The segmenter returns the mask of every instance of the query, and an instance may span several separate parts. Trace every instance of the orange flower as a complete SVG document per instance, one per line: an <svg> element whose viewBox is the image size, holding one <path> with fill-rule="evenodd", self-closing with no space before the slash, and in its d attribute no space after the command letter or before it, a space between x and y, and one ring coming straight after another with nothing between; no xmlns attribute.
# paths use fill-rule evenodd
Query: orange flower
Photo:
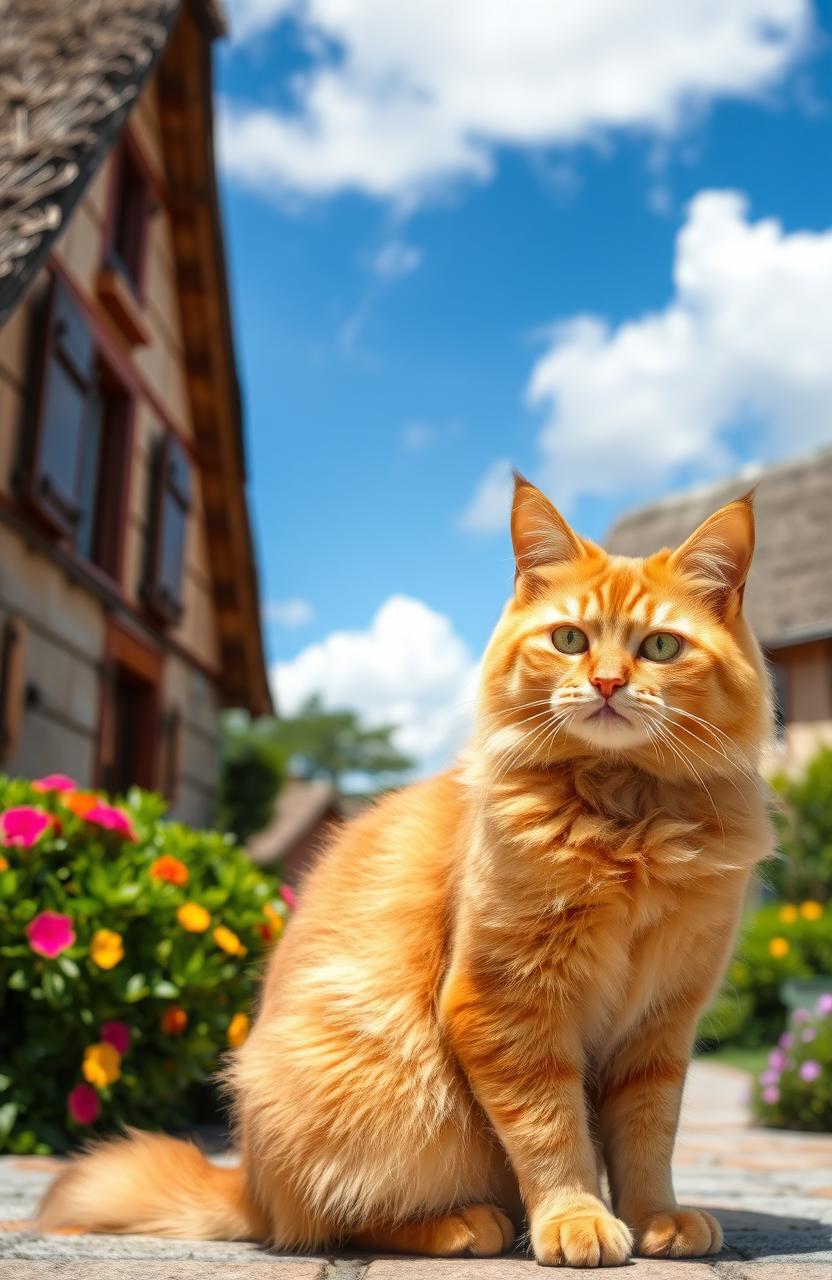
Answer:
<svg viewBox="0 0 832 1280"><path fill-rule="evenodd" d="M247 949L241 942L238 936L231 930L226 927L221 925L214 929L213 936L216 943L220 948L228 954L242 956L246 954Z"/></svg>
<svg viewBox="0 0 832 1280"><path fill-rule="evenodd" d="M124 948L122 936L117 932L106 929L99 929L94 934L91 940L89 954L94 963L101 969L109 970L115 967L124 957Z"/></svg>
<svg viewBox="0 0 832 1280"><path fill-rule="evenodd" d="M211 921L210 913L202 906L193 902L188 902L179 907L177 911L177 918L182 927L189 932L200 933L205 932L209 926Z"/></svg>
<svg viewBox="0 0 832 1280"><path fill-rule="evenodd" d="M171 1005L164 1012L161 1019L161 1028L164 1033L170 1036L178 1036L184 1033L188 1024L188 1015L179 1005Z"/></svg>
<svg viewBox="0 0 832 1280"><path fill-rule="evenodd" d="M81 1070L84 1077L87 1082L99 1089L115 1082L120 1078L121 1056L112 1044L101 1042L87 1047L85 1051Z"/></svg>
<svg viewBox="0 0 832 1280"><path fill-rule="evenodd" d="M795 923L798 918L798 910L796 906L792 904L785 904L778 910L778 920L783 923L788 924Z"/></svg>
<svg viewBox="0 0 832 1280"><path fill-rule="evenodd" d="M0 872L3 872L9 869L9 863L5 856L0 855Z"/></svg>
<svg viewBox="0 0 832 1280"><path fill-rule="evenodd" d="M813 900L807 900L800 906L800 913L805 920L812 922L819 920L823 914L823 908L820 902Z"/></svg>
<svg viewBox="0 0 832 1280"><path fill-rule="evenodd" d="M236 1048L244 1043L248 1035L250 1023L249 1017L244 1013L238 1011L232 1018L228 1026L227 1033L227 1040L230 1047Z"/></svg>
<svg viewBox="0 0 832 1280"><path fill-rule="evenodd" d="M769 952L773 958L783 958L788 954L791 948L788 940L782 937L774 937L769 944Z"/></svg>
<svg viewBox="0 0 832 1280"><path fill-rule="evenodd" d="M93 792L74 791L63 794L61 798L63 805L71 811L75 816L83 818L92 809L100 803L99 797Z"/></svg>
<svg viewBox="0 0 832 1280"><path fill-rule="evenodd" d="M154 861L150 868L150 877L181 887L188 883L189 876L189 870L183 862L171 855L162 855Z"/></svg>

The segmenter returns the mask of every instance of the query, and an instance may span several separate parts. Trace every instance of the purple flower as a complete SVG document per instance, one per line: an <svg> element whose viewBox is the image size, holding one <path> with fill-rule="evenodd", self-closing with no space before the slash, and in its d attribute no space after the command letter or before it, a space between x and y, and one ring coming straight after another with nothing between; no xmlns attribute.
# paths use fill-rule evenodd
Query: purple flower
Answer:
<svg viewBox="0 0 832 1280"><path fill-rule="evenodd" d="M788 1032L784 1032L779 1038L778 1043L781 1048L785 1049L789 1049L793 1046L794 1038L792 1034Z"/></svg>
<svg viewBox="0 0 832 1280"><path fill-rule="evenodd" d="M816 1038L817 1032L816 1028L812 1027L806 1027L801 1033L800 1037L802 1042L807 1043L811 1042Z"/></svg>
<svg viewBox="0 0 832 1280"><path fill-rule="evenodd" d="M817 1003L817 1009L819 1013L826 1015L832 1013L832 993L825 993L820 996Z"/></svg>
<svg viewBox="0 0 832 1280"><path fill-rule="evenodd" d="M775 1049L770 1053L768 1061L770 1068L779 1072L786 1068L787 1061L785 1053L780 1049Z"/></svg>
<svg viewBox="0 0 832 1280"><path fill-rule="evenodd" d="M822 1073L822 1068L819 1062L812 1060L808 1060L800 1066L799 1073L801 1079L807 1082L811 1082L819 1078Z"/></svg>
<svg viewBox="0 0 832 1280"><path fill-rule="evenodd" d="M792 1016L792 1021L796 1024L805 1022L810 1016L808 1010L801 1008L795 1011Z"/></svg>
<svg viewBox="0 0 832 1280"><path fill-rule="evenodd" d="M766 1086L775 1085L779 1082L780 1076L780 1072L776 1070L766 1070L760 1074L759 1079L761 1085Z"/></svg>
<svg viewBox="0 0 832 1280"><path fill-rule="evenodd" d="M779 1089L774 1086L768 1086L762 1090L762 1098L765 1103L772 1105L778 1103L780 1096Z"/></svg>

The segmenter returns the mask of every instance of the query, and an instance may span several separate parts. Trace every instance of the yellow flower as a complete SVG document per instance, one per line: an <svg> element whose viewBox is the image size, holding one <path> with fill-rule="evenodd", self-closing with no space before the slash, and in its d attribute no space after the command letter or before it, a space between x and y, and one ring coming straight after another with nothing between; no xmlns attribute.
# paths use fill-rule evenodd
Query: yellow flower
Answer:
<svg viewBox="0 0 832 1280"><path fill-rule="evenodd" d="M205 932L209 926L211 920L210 913L202 906L193 902L187 902L178 908L177 917L183 928L190 932L197 933Z"/></svg>
<svg viewBox="0 0 832 1280"><path fill-rule="evenodd" d="M813 922L821 918L823 911L822 903L812 900L807 900L800 906L800 913L805 920Z"/></svg>
<svg viewBox="0 0 832 1280"><path fill-rule="evenodd" d="M93 935L90 945L90 957L97 966L103 969L108 970L116 966L124 957L124 949L122 937L119 933L106 929L100 929Z"/></svg>
<svg viewBox="0 0 832 1280"><path fill-rule="evenodd" d="M86 1081L99 1089L113 1083L119 1079L121 1074L120 1068L121 1056L113 1046L106 1042L100 1042L87 1047L85 1051L82 1066L82 1073Z"/></svg>
<svg viewBox="0 0 832 1280"><path fill-rule="evenodd" d="M779 909L778 916L778 920L783 923L790 924L794 923L798 917L798 910L796 906L792 904L786 904Z"/></svg>
<svg viewBox="0 0 832 1280"><path fill-rule="evenodd" d="M0 872L6 871L9 867L9 863L5 856L0 855Z"/></svg>
<svg viewBox="0 0 832 1280"><path fill-rule="evenodd" d="M774 937L769 944L769 952L772 957L777 958L783 958L790 952L790 945L786 938L780 937Z"/></svg>
<svg viewBox="0 0 832 1280"><path fill-rule="evenodd" d="M228 1026L227 1033L227 1040L230 1047L236 1048L244 1043L248 1034L250 1023L249 1017L245 1013L239 1012L233 1016Z"/></svg>
<svg viewBox="0 0 832 1280"><path fill-rule="evenodd" d="M225 926L221 925L214 929L213 934L214 939L217 944L222 950L231 955L245 955L247 950L236 934Z"/></svg>

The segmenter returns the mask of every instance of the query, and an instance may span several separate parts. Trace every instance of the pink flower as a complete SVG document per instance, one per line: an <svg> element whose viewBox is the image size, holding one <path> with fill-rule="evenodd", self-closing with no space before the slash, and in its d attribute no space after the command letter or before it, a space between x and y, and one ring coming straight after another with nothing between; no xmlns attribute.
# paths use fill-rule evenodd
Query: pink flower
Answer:
<svg viewBox="0 0 832 1280"><path fill-rule="evenodd" d="M128 1052L131 1042L131 1030L124 1022L116 1020L104 1022L100 1029L100 1040L111 1045L122 1057Z"/></svg>
<svg viewBox="0 0 832 1280"><path fill-rule="evenodd" d="M136 840L136 836L131 823L129 816L121 810L105 803L98 803L89 808L83 815L84 820L116 833L129 840Z"/></svg>
<svg viewBox="0 0 832 1280"><path fill-rule="evenodd" d="M762 1097L764 1102L771 1105L775 1104L779 1101L780 1095L779 1090L774 1086L768 1086L762 1090Z"/></svg>
<svg viewBox="0 0 832 1280"><path fill-rule="evenodd" d="M797 1024L807 1021L810 1015L808 1010L802 1008L796 1010L792 1015L792 1021Z"/></svg>
<svg viewBox="0 0 832 1280"><path fill-rule="evenodd" d="M289 907L290 909L294 910L296 906L297 902L295 891L288 885L282 885L280 891L280 895Z"/></svg>
<svg viewBox="0 0 832 1280"><path fill-rule="evenodd" d="M779 1081L780 1077L780 1072L773 1070L769 1070L761 1073L759 1078L761 1085L766 1086L776 1085Z"/></svg>
<svg viewBox="0 0 832 1280"><path fill-rule="evenodd" d="M26 934L31 950L50 959L54 958L74 943L77 937L72 927L72 921L69 916L49 911L45 911L36 916L26 927Z"/></svg>
<svg viewBox="0 0 832 1280"><path fill-rule="evenodd" d="M832 1013L832 993L825 993L819 997L817 1004L817 1011L823 1014L828 1014Z"/></svg>
<svg viewBox="0 0 832 1280"><path fill-rule="evenodd" d="M100 1113L101 1105L96 1089L89 1085L81 1083L77 1085L68 1096L67 1102L70 1115L75 1122L82 1125L89 1125L95 1122Z"/></svg>
<svg viewBox="0 0 832 1280"><path fill-rule="evenodd" d="M783 1070L786 1066L787 1061L785 1053L780 1049L775 1049L770 1053L768 1061L770 1067L778 1072Z"/></svg>
<svg viewBox="0 0 832 1280"><path fill-rule="evenodd" d="M794 1042L794 1038L792 1034L788 1032L784 1032L779 1038L778 1045L784 1049L788 1049L792 1047Z"/></svg>
<svg viewBox="0 0 832 1280"><path fill-rule="evenodd" d="M811 1082L819 1078L822 1073L822 1068L819 1062L812 1060L808 1060L800 1066L799 1073L801 1079L807 1082Z"/></svg>
<svg viewBox="0 0 832 1280"><path fill-rule="evenodd" d="M816 1028L812 1027L806 1027L801 1033L800 1037L802 1042L807 1043L811 1042L816 1038L817 1032Z"/></svg>
<svg viewBox="0 0 832 1280"><path fill-rule="evenodd" d="M19 806L8 809L0 815L0 844L13 845L23 848L31 848L40 838L53 824L52 816L36 806Z"/></svg>
<svg viewBox="0 0 832 1280"><path fill-rule="evenodd" d="M74 791L78 785L75 780L64 774L56 773L32 781L31 786L34 791L41 793Z"/></svg>

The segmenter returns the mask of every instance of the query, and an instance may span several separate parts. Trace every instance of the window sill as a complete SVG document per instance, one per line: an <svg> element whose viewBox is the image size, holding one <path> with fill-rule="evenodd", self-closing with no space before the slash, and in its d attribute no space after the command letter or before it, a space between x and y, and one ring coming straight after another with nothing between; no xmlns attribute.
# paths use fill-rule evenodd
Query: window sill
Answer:
<svg viewBox="0 0 832 1280"><path fill-rule="evenodd" d="M142 308L129 284L119 270L112 266L104 266L99 272L97 285L98 295L103 305L118 325L131 346L148 345L151 335L143 313Z"/></svg>

